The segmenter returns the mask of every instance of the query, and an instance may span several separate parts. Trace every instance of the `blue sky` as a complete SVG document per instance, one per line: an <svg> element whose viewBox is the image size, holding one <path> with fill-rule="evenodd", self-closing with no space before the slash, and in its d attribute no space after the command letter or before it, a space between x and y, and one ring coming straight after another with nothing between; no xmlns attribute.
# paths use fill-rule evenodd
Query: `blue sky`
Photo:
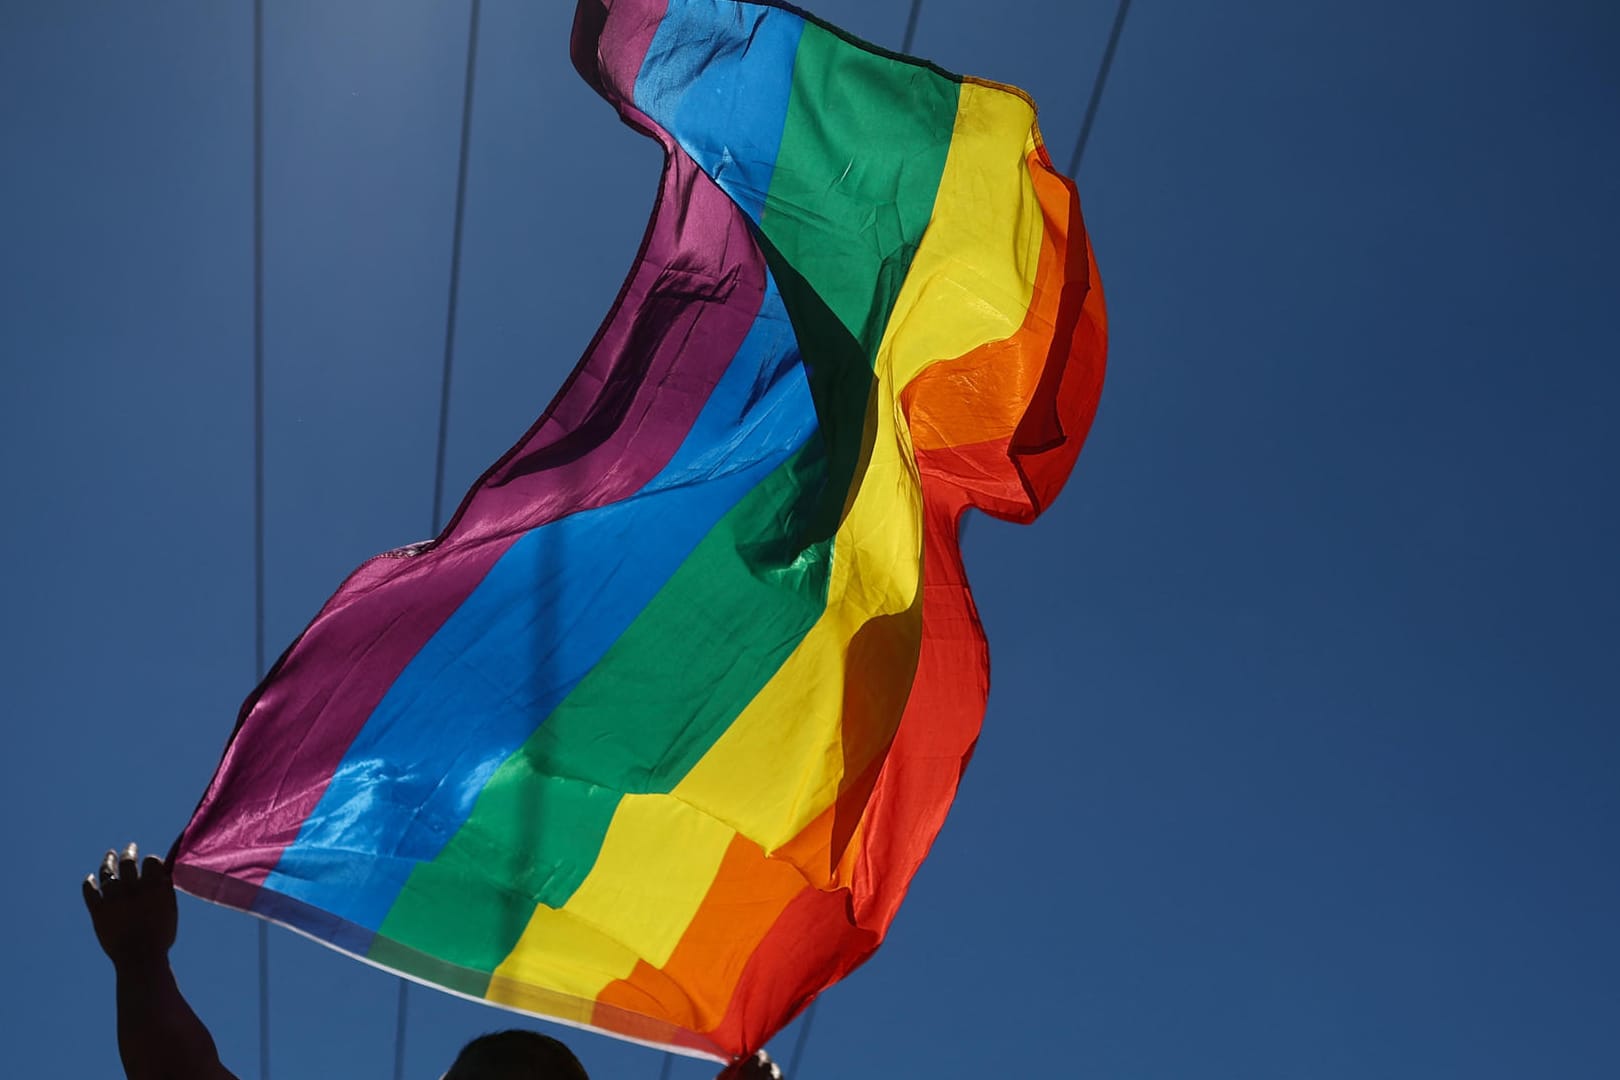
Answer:
<svg viewBox="0 0 1620 1080"><path fill-rule="evenodd" d="M1113 350L1100 416L1067 493L1034 528L976 522L966 547L995 665L984 738L953 815L882 953L822 1002L801 1077L1052 1075L1120 1080L1609 1077L1620 1073L1620 687L1620 513L1616 501L1620 262L1620 11L1604 1L1343 3L1243 0L1219 5L1137 0L1080 181L1110 300ZM19 1075L106 1076L116 1068L111 980L77 901L77 881L114 842L166 847L196 801L252 681L250 4L16 0L0 6L0 406L6 817L14 882L4 895L8 1070ZM267 633L273 655L361 558L428 535L467 7L451 0L270 0L266 29ZM566 60L571 3L484 2L448 472L457 493L530 424L588 342L632 259L655 191L659 155L581 84ZM1114 10L1108 0L925 0L915 50L950 68L1024 85L1040 101L1047 138L1067 158ZM271 936L275 1076L390 1076L395 987L386 976L277 930ZM188 899L174 964L243 1080L257 1061L254 924ZM464 1039L508 1022L488 1008L416 992L407 1075L434 1078ZM900 44L906 0L828 0L811 8L876 42ZM570 1039L597 1076L656 1077L658 1056L584 1034Z"/></svg>

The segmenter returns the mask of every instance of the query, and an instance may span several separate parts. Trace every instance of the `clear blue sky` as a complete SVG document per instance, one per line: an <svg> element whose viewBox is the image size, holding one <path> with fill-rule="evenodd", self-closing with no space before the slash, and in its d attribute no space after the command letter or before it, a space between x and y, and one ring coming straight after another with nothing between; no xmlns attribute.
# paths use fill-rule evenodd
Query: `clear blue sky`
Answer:
<svg viewBox="0 0 1620 1080"><path fill-rule="evenodd" d="M984 738L952 818L882 953L824 1000L800 1076L1290 1080L1604 1078L1620 1075L1620 534L1619 333L1620 9L1609 2L1136 2L1080 183L1109 294L1114 347L1099 422L1064 499L1032 529L977 522L967 546L996 670ZM105 1077L116 1070L111 976L79 907L76 882L110 843L167 846L196 801L252 681L250 4L195 0L8 0L0 6L0 402L4 811L13 881L2 897L5 1073ZM467 10L452 0L270 0L267 33L268 628L274 654L362 557L427 536ZM485 0L448 471L458 493L531 422L584 348L633 257L658 178L658 153L588 91L566 61L572 3ZM1061 159L1073 142L1112 14L1112 0L925 0L916 50L948 67L1025 86ZM272 934L275 1076L385 1078L390 1069L395 989L391 978L277 930ZM182 981L244 1080L257 1062L253 921L186 899L175 962ZM408 1075L432 1080L466 1037L507 1023L493 1010L417 991ZM824 0L814 10L874 41L900 44L906 0ZM597 1076L656 1078L659 1057L593 1036L570 1037Z"/></svg>

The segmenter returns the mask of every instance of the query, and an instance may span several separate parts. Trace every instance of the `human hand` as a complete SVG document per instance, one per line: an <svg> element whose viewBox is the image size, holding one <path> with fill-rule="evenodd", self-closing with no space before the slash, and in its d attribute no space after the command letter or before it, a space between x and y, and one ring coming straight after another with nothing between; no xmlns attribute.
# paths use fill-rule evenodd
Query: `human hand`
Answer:
<svg viewBox="0 0 1620 1080"><path fill-rule="evenodd" d="M177 935L177 897L169 868L159 859L148 855L143 866L138 866L138 849L133 842L122 852L108 851L97 874L89 875L82 884L82 892L99 944L116 966L163 962Z"/></svg>
<svg viewBox="0 0 1620 1080"><path fill-rule="evenodd" d="M763 1049L755 1054L731 1065L718 1076L715 1080L783 1080L784 1075L780 1067L773 1062Z"/></svg>

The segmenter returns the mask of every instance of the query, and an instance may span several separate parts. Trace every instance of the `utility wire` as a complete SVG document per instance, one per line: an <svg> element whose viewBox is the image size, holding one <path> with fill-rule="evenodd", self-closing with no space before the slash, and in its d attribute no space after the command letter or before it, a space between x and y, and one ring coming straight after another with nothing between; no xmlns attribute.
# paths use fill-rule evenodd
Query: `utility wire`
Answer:
<svg viewBox="0 0 1620 1080"><path fill-rule="evenodd" d="M263 0L253 0L253 88L252 92L253 158L252 226L253 266L253 421L254 443L253 472L255 659L256 682L265 675L265 533L264 282L264 246L263 209L264 172L263 103ZM269 944L267 922L258 922L257 950L258 968L259 1080L270 1079L270 1008L268 968Z"/></svg>
<svg viewBox="0 0 1620 1080"><path fill-rule="evenodd" d="M406 1042L406 1023L408 1011L408 992L410 984L405 978L399 978L396 1016L394 1079L402 1080Z"/></svg>
<svg viewBox="0 0 1620 1080"><path fill-rule="evenodd" d="M451 260L441 382L430 535L436 539L444 525L444 499L450 404L459 299L471 126L476 76L481 0L471 0L470 7L460 135ZM398 982L393 1080L403 1080L404 1074L410 983L402 977Z"/></svg>
<svg viewBox="0 0 1620 1080"><path fill-rule="evenodd" d="M269 1080L270 1070L268 954L268 924L261 919L258 925L259 1008L260 1058L260 1080Z"/></svg>
<svg viewBox="0 0 1620 1080"><path fill-rule="evenodd" d="M793 1055L786 1071L788 1078L797 1078L799 1065L807 1046L819 1004L821 998L817 998L811 1005L807 1011L796 1040Z"/></svg>
<svg viewBox="0 0 1620 1080"><path fill-rule="evenodd" d="M254 487L253 491L254 539L254 594L255 628L254 651L256 678L265 675L265 499L264 398L263 207L263 111L262 0L254 0L253 85L253 189L252 193L253 297L253 389Z"/></svg>
<svg viewBox="0 0 1620 1080"><path fill-rule="evenodd" d="M1110 34L1094 85L1077 142L1069 163L1068 171L1071 177L1077 176L1107 84L1119 42L1123 32L1132 0L1120 0Z"/></svg>
<svg viewBox="0 0 1620 1080"><path fill-rule="evenodd" d="M902 46L901 52L909 55L913 46L922 6L922 0L912 0Z"/></svg>
<svg viewBox="0 0 1620 1080"><path fill-rule="evenodd" d="M436 538L444 523L443 509L446 472L446 460L455 341L458 315L470 139L475 87L481 0L471 0L459 152L458 170L440 400L439 422L432 515L432 533Z"/></svg>

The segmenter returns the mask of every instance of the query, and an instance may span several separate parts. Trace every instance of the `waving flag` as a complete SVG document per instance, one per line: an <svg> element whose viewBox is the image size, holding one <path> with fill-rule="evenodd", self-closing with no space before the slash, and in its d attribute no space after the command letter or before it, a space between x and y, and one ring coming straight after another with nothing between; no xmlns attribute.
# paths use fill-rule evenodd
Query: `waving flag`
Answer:
<svg viewBox="0 0 1620 1080"><path fill-rule="evenodd" d="M371 559L346 581L248 700L214 779L176 847L176 880L191 893L283 923L348 953L462 994L693 1054L729 1058L756 1048L878 946L947 812L984 716L989 658L964 577L956 529L966 507L1025 522L1047 506L1069 474L1095 408L1104 368L1103 307L1073 185L1053 170L1025 95L867 46L784 5L713 0L580 0L572 45L576 67L631 125L662 142L668 155L653 221L619 299L578 368L536 426L478 482L438 540Z"/></svg>

